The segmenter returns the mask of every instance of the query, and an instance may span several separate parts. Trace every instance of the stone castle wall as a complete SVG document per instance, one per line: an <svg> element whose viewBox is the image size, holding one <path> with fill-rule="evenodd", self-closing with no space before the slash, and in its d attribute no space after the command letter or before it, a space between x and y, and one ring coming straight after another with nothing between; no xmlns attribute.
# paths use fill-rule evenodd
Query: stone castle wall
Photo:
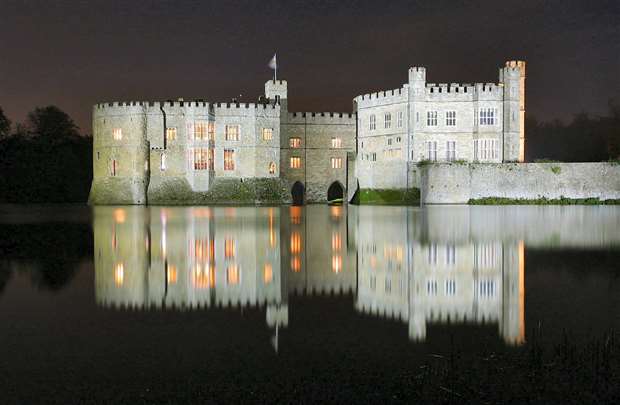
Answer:
<svg viewBox="0 0 620 405"><path fill-rule="evenodd" d="M538 199L543 198L552 199L567 198L574 199L597 198L601 200L620 199L620 165L611 163L600 162L598 163L536 163L478 164L430 164L421 168L421 203L426 204L466 204L471 199L494 197L514 199Z"/></svg>

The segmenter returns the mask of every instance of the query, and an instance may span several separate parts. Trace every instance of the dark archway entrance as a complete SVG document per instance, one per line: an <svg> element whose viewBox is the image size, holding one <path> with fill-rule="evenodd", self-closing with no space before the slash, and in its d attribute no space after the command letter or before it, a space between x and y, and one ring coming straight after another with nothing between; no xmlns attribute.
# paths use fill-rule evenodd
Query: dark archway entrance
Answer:
<svg viewBox="0 0 620 405"><path fill-rule="evenodd" d="M331 184L328 189L327 195L327 199L329 203L342 203L344 200L344 189L342 185L337 181Z"/></svg>
<svg viewBox="0 0 620 405"><path fill-rule="evenodd" d="M298 181L293 184L292 190L291 188L292 200L293 205L304 205L305 201L305 188L303 184Z"/></svg>

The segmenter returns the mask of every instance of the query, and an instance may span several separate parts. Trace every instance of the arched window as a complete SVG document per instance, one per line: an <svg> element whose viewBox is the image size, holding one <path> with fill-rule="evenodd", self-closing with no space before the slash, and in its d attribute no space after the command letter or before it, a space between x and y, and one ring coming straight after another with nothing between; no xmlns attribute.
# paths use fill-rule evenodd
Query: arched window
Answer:
<svg viewBox="0 0 620 405"><path fill-rule="evenodd" d="M276 166L275 162L270 162L269 165L269 174L275 174L276 172Z"/></svg>

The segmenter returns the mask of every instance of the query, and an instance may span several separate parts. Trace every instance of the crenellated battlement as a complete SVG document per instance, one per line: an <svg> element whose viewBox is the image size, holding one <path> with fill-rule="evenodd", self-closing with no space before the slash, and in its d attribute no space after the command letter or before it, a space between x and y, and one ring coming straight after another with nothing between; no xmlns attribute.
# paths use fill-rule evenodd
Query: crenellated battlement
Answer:
<svg viewBox="0 0 620 405"><path fill-rule="evenodd" d="M288 123L295 124L307 123L318 124L354 124L356 115L351 113L318 112L290 112L288 115Z"/></svg>
<svg viewBox="0 0 620 405"><path fill-rule="evenodd" d="M94 108L101 110L111 108L117 109L124 107L154 107L159 108L164 107L173 107L177 108L186 107L201 107L205 108L211 106L219 108L236 109L275 109L280 103L271 103L267 104L261 103L210 103L203 100L183 101L179 100L179 101L119 101L99 103L94 105Z"/></svg>
<svg viewBox="0 0 620 405"><path fill-rule="evenodd" d="M355 98L363 101L364 100L370 100L383 98L390 97L399 96L403 95L403 88L399 88L397 89L389 90L371 93L365 94L357 97Z"/></svg>

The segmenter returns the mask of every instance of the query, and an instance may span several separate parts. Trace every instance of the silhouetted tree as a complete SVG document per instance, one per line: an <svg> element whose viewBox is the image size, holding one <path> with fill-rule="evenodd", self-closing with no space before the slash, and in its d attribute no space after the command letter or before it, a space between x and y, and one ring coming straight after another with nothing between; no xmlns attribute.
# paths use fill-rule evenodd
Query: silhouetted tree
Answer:
<svg viewBox="0 0 620 405"><path fill-rule="evenodd" d="M48 106L46 107L38 107L33 111L28 114L28 128L30 133L35 136L40 136L52 138L67 138L79 136L78 128L70 117L66 113L55 106Z"/></svg>
<svg viewBox="0 0 620 405"><path fill-rule="evenodd" d="M11 123L9 120L5 115L2 109L2 107L0 107L0 139L7 138L10 134Z"/></svg>

